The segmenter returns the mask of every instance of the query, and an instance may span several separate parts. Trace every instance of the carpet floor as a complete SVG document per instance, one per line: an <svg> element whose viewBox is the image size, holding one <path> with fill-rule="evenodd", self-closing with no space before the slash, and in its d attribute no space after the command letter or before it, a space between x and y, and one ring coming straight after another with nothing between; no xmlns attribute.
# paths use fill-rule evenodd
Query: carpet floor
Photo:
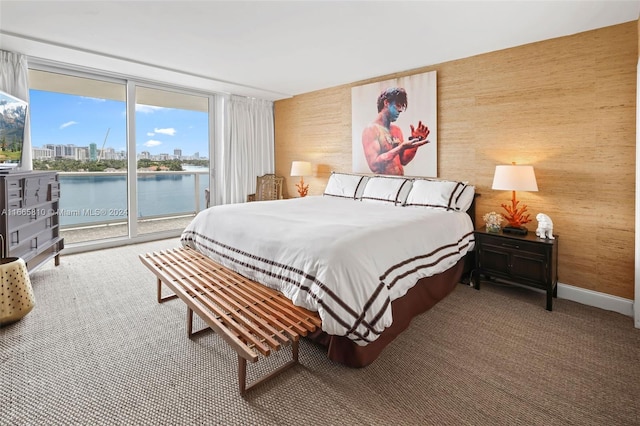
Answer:
<svg viewBox="0 0 640 426"><path fill-rule="evenodd" d="M358 370L330 362L321 347L303 339L300 345L300 364L240 397L237 390L237 357L221 338L210 332L186 338L186 306L179 299L160 304L156 303L155 276L140 263L139 254L178 246L177 240L167 240L64 256L58 268L49 262L30 276L37 303L33 311L21 320L0 329L0 425L355 425L640 425L640 333L630 317L560 299L554 301L554 312L544 310L544 294L516 287L484 282L480 292L461 284L448 297L412 322L411 327L390 345L372 365ZM250 379L265 373L291 357L288 348L247 367Z"/></svg>

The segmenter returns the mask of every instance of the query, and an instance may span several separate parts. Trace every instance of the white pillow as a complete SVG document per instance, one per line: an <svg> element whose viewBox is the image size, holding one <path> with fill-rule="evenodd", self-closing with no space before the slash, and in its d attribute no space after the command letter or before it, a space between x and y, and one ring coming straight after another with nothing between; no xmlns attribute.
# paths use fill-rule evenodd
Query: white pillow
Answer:
<svg viewBox="0 0 640 426"><path fill-rule="evenodd" d="M475 197L475 186L465 184L463 188L457 196L455 201L457 209L460 211L466 212L470 208L473 201Z"/></svg>
<svg viewBox="0 0 640 426"><path fill-rule="evenodd" d="M391 177L375 176L368 179L361 199L364 201L380 202L385 203L402 204L404 196L411 183L410 179Z"/></svg>
<svg viewBox="0 0 640 426"><path fill-rule="evenodd" d="M438 208L448 210L465 211L469 208L474 197L475 188L462 182L450 181L444 181L420 179L416 179L413 184L404 206L415 206L431 208Z"/></svg>
<svg viewBox="0 0 640 426"><path fill-rule="evenodd" d="M324 195L346 198L357 199L359 196L363 186L366 182L366 176L341 173L332 173L326 186L324 193Z"/></svg>

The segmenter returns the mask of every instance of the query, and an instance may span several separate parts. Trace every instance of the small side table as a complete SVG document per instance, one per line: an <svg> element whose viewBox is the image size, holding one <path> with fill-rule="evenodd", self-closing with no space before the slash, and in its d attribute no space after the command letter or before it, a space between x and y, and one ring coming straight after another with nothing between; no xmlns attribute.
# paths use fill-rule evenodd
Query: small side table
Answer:
<svg viewBox="0 0 640 426"><path fill-rule="evenodd" d="M558 235L554 235L555 239L538 238L532 231L525 235L520 235L488 232L484 227L474 231L476 262L472 277L474 288L480 290L480 275L501 279L529 287L541 289L546 291L546 309L552 311L552 299L557 296Z"/></svg>

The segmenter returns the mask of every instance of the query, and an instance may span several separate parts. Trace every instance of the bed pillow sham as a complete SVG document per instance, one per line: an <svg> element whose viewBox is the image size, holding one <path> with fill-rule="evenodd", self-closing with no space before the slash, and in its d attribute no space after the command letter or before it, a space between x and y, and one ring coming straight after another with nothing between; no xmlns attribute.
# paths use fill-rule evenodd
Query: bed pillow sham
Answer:
<svg viewBox="0 0 640 426"><path fill-rule="evenodd" d="M375 176L368 179L361 198L363 201L385 203L392 203L395 205L402 205L411 187L411 179L382 176Z"/></svg>
<svg viewBox="0 0 640 426"><path fill-rule="evenodd" d="M323 195L336 197L358 199L361 195L363 187L364 188L367 178L366 176L352 174L332 172L325 188Z"/></svg>
<svg viewBox="0 0 640 426"><path fill-rule="evenodd" d="M404 205L411 207L422 207L461 211L466 211L470 206L474 197L475 187L466 184L462 182L420 179L416 179L413 183L411 190Z"/></svg>
<svg viewBox="0 0 640 426"><path fill-rule="evenodd" d="M455 199L455 203L457 210L462 211L467 211L471 206L474 200L475 196L475 186L466 184L464 186Z"/></svg>

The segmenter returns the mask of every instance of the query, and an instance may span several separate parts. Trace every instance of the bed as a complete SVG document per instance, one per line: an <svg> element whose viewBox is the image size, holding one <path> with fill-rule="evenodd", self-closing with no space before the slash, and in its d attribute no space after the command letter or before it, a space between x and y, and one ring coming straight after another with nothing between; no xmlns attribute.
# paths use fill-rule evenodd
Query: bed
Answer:
<svg viewBox="0 0 640 426"><path fill-rule="evenodd" d="M364 176L333 172L323 195L290 199L214 206L199 213L182 233L181 243L206 255L222 265L266 286L280 291L296 305L318 312L323 327L310 338L326 347L329 359L353 367L363 367L373 362L387 345L408 326L413 317L427 310L448 295L460 280L468 253L474 248L472 215L467 213L473 204L474 187L462 182L380 176Z"/></svg>

